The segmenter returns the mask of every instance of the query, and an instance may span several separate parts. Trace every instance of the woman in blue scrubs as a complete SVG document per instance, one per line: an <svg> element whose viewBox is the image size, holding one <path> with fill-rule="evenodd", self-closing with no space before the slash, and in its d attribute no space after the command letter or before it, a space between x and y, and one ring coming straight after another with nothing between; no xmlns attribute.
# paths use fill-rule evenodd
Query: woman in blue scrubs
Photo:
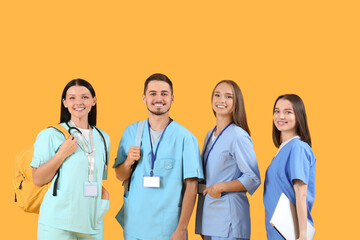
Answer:
<svg viewBox="0 0 360 240"><path fill-rule="evenodd" d="M41 131L37 137L34 147L34 154L31 165L33 169L33 181L39 187L54 179L41 204L38 223L38 240L59 239L103 239L103 233L104 227L103 218L109 208L109 194L102 185L102 181L107 175L107 161L110 144L109 136L104 132L96 128L96 98L94 89L86 80L76 79L69 82L64 89L61 101L61 125L67 129L73 129L71 136L65 140L63 134L54 128L48 128Z"/></svg>
<svg viewBox="0 0 360 240"><path fill-rule="evenodd" d="M215 87L212 94L212 108L216 118L216 124L215 128L209 131L205 139L202 157L206 182L199 184L199 195L196 222L196 233L202 235L205 240L228 240L250 239L250 215L249 204L246 193L253 194L260 184L260 175L247 121L242 94L240 89L234 81L229 80L225 80L218 83Z"/></svg>
<svg viewBox="0 0 360 240"><path fill-rule="evenodd" d="M298 221L299 233L298 240L305 240L307 231L307 221L313 224L311 213L315 195L315 180L316 160L311 148L311 141L304 104L300 97L294 94L287 94L278 97L274 104L273 113L273 142L279 149L277 154L273 159L267 170L266 174L263 199L265 208L265 220L267 235L268 239L284 239L270 223L271 218L281 194L284 193L296 207Z"/></svg>

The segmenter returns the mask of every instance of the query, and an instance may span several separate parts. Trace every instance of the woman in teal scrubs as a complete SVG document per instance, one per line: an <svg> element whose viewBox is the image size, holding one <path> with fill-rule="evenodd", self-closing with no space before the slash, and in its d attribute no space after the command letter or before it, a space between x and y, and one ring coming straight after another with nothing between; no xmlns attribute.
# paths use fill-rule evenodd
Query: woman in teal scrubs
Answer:
<svg viewBox="0 0 360 240"><path fill-rule="evenodd" d="M109 136L103 131L96 127L96 105L97 101L93 87L86 80L76 79L69 82L63 91L61 102L61 116L60 124L73 133L66 141L63 134L54 128L48 128L41 131L37 137L34 147L34 154L31 165L33 169L33 181L38 187L52 181L51 185L45 196L40 208L38 227L38 240L58 239L103 239L104 224L103 218L109 207L109 194L102 185L102 180L107 179L107 162L110 144Z"/></svg>
<svg viewBox="0 0 360 240"><path fill-rule="evenodd" d="M311 139L304 104L300 97L294 94L287 94L278 97L274 104L273 113L273 139L274 145L279 149L267 170L265 179L263 200L265 208L265 221L267 234L267 238L273 240L280 240L284 239L278 231L270 224L270 220L274 212L275 208L282 193L284 193L296 207L298 222L299 235L297 240L306 240L307 236L307 220L313 225L313 220L311 214L311 210L314 202L315 194L315 183L316 161L315 157L311 149Z"/></svg>
<svg viewBox="0 0 360 240"><path fill-rule="evenodd" d="M209 131L205 139L202 156L203 158L204 172L206 183L198 183L202 188L199 193L196 222L196 233L203 235L205 240L246 240L250 239L250 211L247 193L252 195L260 184L260 176L257 162L247 122L243 99L241 91L237 84L230 80L225 80L218 83L214 89L212 96L212 108L216 118L216 124L215 128Z"/></svg>

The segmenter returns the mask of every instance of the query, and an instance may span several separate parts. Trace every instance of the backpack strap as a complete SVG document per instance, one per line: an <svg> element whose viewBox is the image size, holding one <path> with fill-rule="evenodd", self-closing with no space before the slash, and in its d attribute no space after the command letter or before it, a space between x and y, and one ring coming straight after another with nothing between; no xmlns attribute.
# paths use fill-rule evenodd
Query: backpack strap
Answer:
<svg viewBox="0 0 360 240"><path fill-rule="evenodd" d="M58 125L51 126L51 127L56 129L62 133L64 135L65 139L65 140L70 136L70 132L64 128L61 124L56 124ZM57 171L57 175L54 183L53 192L53 196L57 196L57 187L58 181L60 174L60 166Z"/></svg>
<svg viewBox="0 0 360 240"><path fill-rule="evenodd" d="M141 147L142 138L143 130L145 126L145 124L147 120L142 120L144 121L140 121L138 124L136 135L135 142L135 146L140 147Z"/></svg>
<svg viewBox="0 0 360 240"><path fill-rule="evenodd" d="M66 140L70 135L71 135L69 131L63 126L60 124L55 125L51 126L51 127L56 129L62 133L64 136Z"/></svg>
<svg viewBox="0 0 360 240"><path fill-rule="evenodd" d="M140 147L141 147L143 131L145 126L145 124L147 121L148 120L143 120L138 123L136 135L135 140L135 146ZM128 192L130 189L130 184L132 175L136 168L138 163L138 161L135 161L131 168L130 175L130 176L128 180L127 186L128 188Z"/></svg>

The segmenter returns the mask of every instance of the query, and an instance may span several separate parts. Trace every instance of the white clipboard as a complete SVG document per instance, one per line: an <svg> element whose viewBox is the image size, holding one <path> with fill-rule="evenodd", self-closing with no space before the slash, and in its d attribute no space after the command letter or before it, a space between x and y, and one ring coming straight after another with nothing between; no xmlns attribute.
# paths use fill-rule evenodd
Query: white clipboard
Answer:
<svg viewBox="0 0 360 240"><path fill-rule="evenodd" d="M283 192L280 197L271 219L270 224L287 240L296 240L299 234L298 223L297 215L295 206L291 202ZM315 229L309 221L307 221L307 240L312 240L315 234Z"/></svg>

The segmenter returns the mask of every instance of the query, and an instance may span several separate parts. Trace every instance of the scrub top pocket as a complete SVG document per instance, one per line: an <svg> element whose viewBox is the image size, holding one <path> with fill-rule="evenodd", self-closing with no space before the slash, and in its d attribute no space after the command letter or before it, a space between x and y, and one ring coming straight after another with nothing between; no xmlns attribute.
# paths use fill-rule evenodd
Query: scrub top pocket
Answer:
<svg viewBox="0 0 360 240"><path fill-rule="evenodd" d="M176 169L176 165L175 167L176 162L175 159L171 159L167 158L165 159L161 159L157 160L158 162L154 172L154 175L159 175L161 176L161 180L179 178L178 174L175 169Z"/></svg>
<svg viewBox="0 0 360 240"><path fill-rule="evenodd" d="M71 208L72 204L72 194L69 192L62 191L58 189L57 192L57 196L52 196L52 191L48 191L46 194L40 209L39 221L43 222L45 224L53 225L52 222L60 223L66 226L69 222L73 213ZM54 216L57 216L55 220Z"/></svg>
<svg viewBox="0 0 360 240"><path fill-rule="evenodd" d="M206 193L203 211L202 233L205 235L224 237L228 237L227 236L231 222L230 213L230 205L229 200L226 195L219 198L214 198L207 194Z"/></svg>
<svg viewBox="0 0 360 240"><path fill-rule="evenodd" d="M109 208L109 200L100 199L100 203L97 216L97 224L98 224L102 223L103 219L107 212Z"/></svg>

